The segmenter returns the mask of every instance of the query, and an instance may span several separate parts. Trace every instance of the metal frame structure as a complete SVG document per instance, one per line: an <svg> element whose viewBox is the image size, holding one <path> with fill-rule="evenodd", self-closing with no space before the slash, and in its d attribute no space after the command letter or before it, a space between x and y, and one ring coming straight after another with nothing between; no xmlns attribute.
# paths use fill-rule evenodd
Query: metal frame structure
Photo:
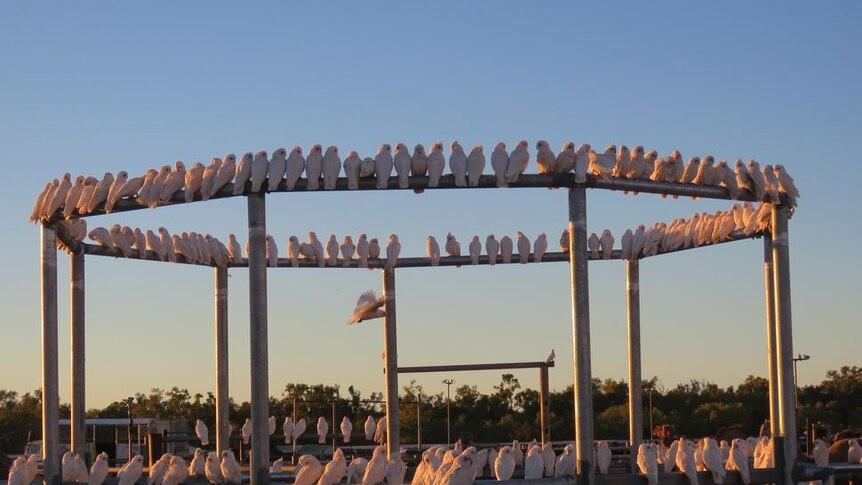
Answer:
<svg viewBox="0 0 862 485"><path fill-rule="evenodd" d="M724 187L588 176L586 183L576 183L573 174L544 175L524 174L510 188L568 188L569 252L545 254L544 262L570 262L573 342L576 469L578 482L589 485L597 482L593 469L593 429L591 357L586 205L586 189L591 188L730 200L730 195ZM72 290L72 396L72 429L82 426L84 415L83 347L84 319L83 296L84 288L83 255L117 256L111 249L75 242L61 231L57 214L41 222L41 249L43 436L44 475L46 484L60 485L58 446L57 286L57 239L61 240L73 253ZM796 423L794 409L788 230L789 207L786 200L772 209L772 237L765 237L765 266L770 397L770 416L776 439L777 473L769 475L769 483L791 484L794 480L791 475L796 459ZM266 260L265 255L266 216L265 193L250 193L248 184L241 195L248 199L249 259L228 267L249 267L252 447L259 452L252 454L250 477L252 485L270 484L266 423L268 415L268 386ZM431 266L428 258L400 258L394 268L385 268L383 260L369 261L369 267L383 269L386 316L384 323L388 450L398 450L399 441L398 426L396 318L394 289L396 268ZM227 299L226 268L216 268L216 321L217 449L227 448ZM640 374L639 309L637 281L638 261L627 262L628 291L631 445L640 442L640 379L632 379ZM456 188L453 175L442 176L438 187L428 187L428 177L410 177L408 189L418 191ZM146 208L136 200L126 199L117 202L112 212L124 212ZM470 265L469 257L443 257L439 266ZM496 188L496 178L483 174L477 188ZM235 196L230 183L210 198L217 199ZM360 179L358 190L376 190L373 178ZM164 205L185 204L182 190ZM751 193L743 190L735 200L756 201ZM348 190L346 178L338 178L335 191ZM90 214L72 214L77 218L104 214L102 205ZM765 236L760 233L747 236L735 234L729 241ZM294 192L306 192L306 179L297 182ZM132 258L156 260L155 254L140 255L133 251ZM398 190L396 177L389 178L388 190ZM273 192L287 192L284 180ZM620 251L614 251L612 259L622 259ZM479 264L488 264L488 256L482 256ZM190 262L178 256L179 263Z"/></svg>

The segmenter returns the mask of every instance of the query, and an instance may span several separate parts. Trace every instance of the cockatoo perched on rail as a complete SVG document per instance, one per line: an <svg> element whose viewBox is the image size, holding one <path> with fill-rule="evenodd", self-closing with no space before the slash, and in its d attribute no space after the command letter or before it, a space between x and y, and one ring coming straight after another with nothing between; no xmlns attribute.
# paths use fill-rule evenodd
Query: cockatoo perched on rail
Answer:
<svg viewBox="0 0 862 485"><path fill-rule="evenodd" d="M385 296L377 297L376 293L372 290L368 290L360 295L355 308L353 316L346 323L349 325L367 320L384 317L385 311L381 308L385 303Z"/></svg>

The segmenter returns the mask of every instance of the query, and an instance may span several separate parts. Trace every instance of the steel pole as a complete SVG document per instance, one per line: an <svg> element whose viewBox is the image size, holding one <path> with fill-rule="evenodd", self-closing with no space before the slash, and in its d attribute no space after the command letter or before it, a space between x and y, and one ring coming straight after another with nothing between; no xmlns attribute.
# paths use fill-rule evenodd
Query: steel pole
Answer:
<svg viewBox="0 0 862 485"><path fill-rule="evenodd" d="M791 472L796 458L797 444L797 432L795 412L796 405L793 377L793 355L791 301L788 221L788 209L786 205L773 206L772 218L773 260L775 298L777 371L778 377L778 394L780 425L780 440L774 443L776 454L776 465L782 472L782 483L788 485L793 483Z"/></svg>
<svg viewBox="0 0 862 485"><path fill-rule="evenodd" d="M58 318L57 295L57 259L56 248L57 242L56 223L44 223L41 227L41 295L42 329L42 448L44 481L46 485L59 485L61 481L59 465L59 399L58 366Z"/></svg>
<svg viewBox="0 0 862 485"><path fill-rule="evenodd" d="M385 304L384 329L385 363L386 391L385 399L386 412L387 458L393 453L399 453L400 439L398 425L399 401L398 392L397 349L395 279L394 268L384 268L383 273L383 281Z"/></svg>
<svg viewBox="0 0 862 485"><path fill-rule="evenodd" d="M550 420L549 397L549 366L544 366L539 368L540 374L540 428L541 442L542 446L550 442Z"/></svg>
<svg viewBox="0 0 862 485"><path fill-rule="evenodd" d="M575 433L577 472L582 481L582 485L590 485L594 483L593 456L593 419L589 305L587 242L587 230L586 185L578 184L569 190L569 246L571 281L572 319L573 333Z"/></svg>
<svg viewBox="0 0 862 485"><path fill-rule="evenodd" d="M629 439L631 451L630 456L630 468L632 473L636 473L636 454L643 437L643 390L641 360L640 315L639 292L639 263L638 259L626 260L627 292L628 342L628 349L629 383L628 387L629 399Z"/></svg>
<svg viewBox="0 0 862 485"><path fill-rule="evenodd" d="M71 415L70 432L71 452L79 454L87 460L86 449L86 440L85 417L86 410L85 399L85 275L85 259L84 252L72 254L70 258L70 281L71 359Z"/></svg>
<svg viewBox="0 0 862 485"><path fill-rule="evenodd" d="M417 396L417 449L421 452L422 447L421 432L421 392Z"/></svg>
<svg viewBox="0 0 862 485"><path fill-rule="evenodd" d="M268 353L266 251L266 229L265 196L259 192L247 195L248 208L249 243L248 256L249 263L250 319L251 403L251 422L252 426L250 468L249 473L251 485L266 485L270 484L269 467L269 451L268 418L269 414L268 387Z"/></svg>
<svg viewBox="0 0 862 485"><path fill-rule="evenodd" d="M225 450L229 449L230 426L229 417L229 357L228 322L228 269L224 267L216 267L214 272L215 284L215 343L216 365L216 391L215 414L216 450L219 455Z"/></svg>
<svg viewBox="0 0 862 485"><path fill-rule="evenodd" d="M776 329L773 257L773 246L771 237L763 237L766 314L767 348L768 378L769 386L769 408L770 430L771 436L775 437L780 435L778 393L778 383L776 345Z"/></svg>

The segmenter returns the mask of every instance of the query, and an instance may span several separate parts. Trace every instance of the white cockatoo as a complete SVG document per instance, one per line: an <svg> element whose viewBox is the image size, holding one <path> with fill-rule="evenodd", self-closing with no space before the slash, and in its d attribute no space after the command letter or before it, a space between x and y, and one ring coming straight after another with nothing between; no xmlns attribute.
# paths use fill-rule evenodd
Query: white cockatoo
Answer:
<svg viewBox="0 0 862 485"><path fill-rule="evenodd" d="M468 247L472 265L478 265L480 256L481 255L482 245L477 235L474 235L471 240Z"/></svg>
<svg viewBox="0 0 862 485"><path fill-rule="evenodd" d="M348 465L345 480L348 485L358 483L360 483L365 472L368 461L366 458L360 457L355 457Z"/></svg>
<svg viewBox="0 0 862 485"><path fill-rule="evenodd" d="M343 162L343 168L347 179L348 189L353 190L358 189L359 175L360 171L361 159L356 151L351 150Z"/></svg>
<svg viewBox="0 0 862 485"><path fill-rule="evenodd" d="M96 456L96 459L90 469L88 485L102 485L106 478L109 472L108 453L102 452Z"/></svg>
<svg viewBox="0 0 862 485"><path fill-rule="evenodd" d="M566 142L562 147L560 151L557 155L555 167L555 173L570 173L575 167L577 160L577 154L575 150L575 144L572 142Z"/></svg>
<svg viewBox="0 0 862 485"><path fill-rule="evenodd" d="M360 161L359 176L361 178L369 178L375 176L375 170L374 159L369 157L365 157Z"/></svg>
<svg viewBox="0 0 862 485"><path fill-rule="evenodd" d="M425 176L428 171L428 157L422 144L415 145L413 154L411 158L410 173L414 176Z"/></svg>
<svg viewBox="0 0 862 485"><path fill-rule="evenodd" d="M242 194L245 190L247 182L251 179L253 160L253 154L250 152L246 152L241 156L236 168L233 189L233 194L236 195ZM203 188L199 185L200 190L203 197ZM210 181L210 185L212 185L212 181ZM201 176L203 176L204 171Z"/></svg>
<svg viewBox="0 0 862 485"><path fill-rule="evenodd" d="M554 470L554 477L570 476L574 476L575 470L575 453L574 446L569 442L564 448L561 454L557 457Z"/></svg>
<svg viewBox="0 0 862 485"><path fill-rule="evenodd" d="M296 184L305 169L306 165L305 157L303 155L302 148L299 146L294 146L291 150L286 161L285 175L286 179L286 189L291 191L295 189Z"/></svg>
<svg viewBox="0 0 862 485"><path fill-rule="evenodd" d="M285 417L282 428L283 430L283 435L285 444L291 443L292 439L292 434L294 427L294 423L291 417Z"/></svg>
<svg viewBox="0 0 862 485"><path fill-rule="evenodd" d="M599 473L604 474L608 473L609 466L611 462L612 455L609 447L607 441L598 441L596 449L596 464L598 468Z"/></svg>
<svg viewBox="0 0 862 485"><path fill-rule="evenodd" d="M726 475L726 471L724 465L724 460L718 444L713 438L706 437L702 439L703 445L703 449L701 454L703 462L707 470L711 472L713 477L713 482L717 484L722 484Z"/></svg>
<svg viewBox="0 0 862 485"><path fill-rule="evenodd" d="M506 177L507 183L513 183L517 181L519 176L524 173L529 163L528 141L522 140L516 144L515 148L510 154L506 172Z"/></svg>
<svg viewBox="0 0 862 485"><path fill-rule="evenodd" d="M183 458L174 455L170 460L169 465L162 482L163 485L178 485L187 479L189 475L188 466Z"/></svg>
<svg viewBox="0 0 862 485"><path fill-rule="evenodd" d="M625 145L620 145L617 152L616 163L612 175L615 177L623 177L630 178L632 173L631 154L627 146Z"/></svg>
<svg viewBox="0 0 862 485"><path fill-rule="evenodd" d="M488 256L490 265L495 265L500 251L500 243L496 240L494 235L490 233L486 238L485 246L486 252Z"/></svg>
<svg viewBox="0 0 862 485"><path fill-rule="evenodd" d="M240 466L231 450L225 450L221 452L221 460L220 469L224 482L238 485L242 483L241 476Z"/></svg>
<svg viewBox="0 0 862 485"><path fill-rule="evenodd" d="M354 244L350 235L345 235L343 239L342 243L339 248L341 252L343 260L343 266L348 267L356 251L356 247Z"/></svg>
<svg viewBox="0 0 862 485"><path fill-rule="evenodd" d="M752 192L757 200L761 201L765 199L766 191L766 185L764 177L759 164L753 159L751 159L746 167L753 186L753 190Z"/></svg>
<svg viewBox="0 0 862 485"><path fill-rule="evenodd" d="M207 479L210 483L217 484L221 483L225 480L221 472L219 459L215 452L211 452L206 455L205 462L204 473Z"/></svg>
<svg viewBox="0 0 862 485"><path fill-rule="evenodd" d="M386 439L387 423L387 416L383 415L378 419L374 436L374 441L381 445L385 444Z"/></svg>
<svg viewBox="0 0 862 485"><path fill-rule="evenodd" d="M524 478L527 480L542 478L544 467L543 459L540 446L531 446L524 460Z"/></svg>
<svg viewBox="0 0 862 485"><path fill-rule="evenodd" d="M210 192L212 196L216 194L225 186L233 180L234 180L237 168L236 155L232 153L230 153L224 156L223 162L219 168L213 181Z"/></svg>
<svg viewBox="0 0 862 485"><path fill-rule="evenodd" d="M796 199L800 197L800 193L795 185L795 181L787 172L783 165L777 164L773 167L775 178L777 179L779 191L787 195L791 207L795 207L797 203Z"/></svg>
<svg viewBox="0 0 862 485"><path fill-rule="evenodd" d="M589 167L590 153L592 150L591 145L587 144L581 144L576 148L575 175L575 183L585 183Z"/></svg>
<svg viewBox="0 0 862 485"><path fill-rule="evenodd" d="M445 251L448 256L453 257L457 257L461 255L461 249L460 244L455 237L450 231L447 235L447 240L445 246Z"/></svg>
<svg viewBox="0 0 862 485"><path fill-rule="evenodd" d="M609 145L602 154L590 150L589 157L588 171L594 175L603 179L608 179L612 174L616 164L617 152L615 145Z"/></svg>
<svg viewBox="0 0 862 485"><path fill-rule="evenodd" d="M496 178L497 183L497 187L507 187L506 172L509 162L509 156L507 152L505 143L500 142L495 145L491 155L491 166Z"/></svg>
<svg viewBox="0 0 862 485"><path fill-rule="evenodd" d="M310 146L305 162L305 168L307 179L307 190L315 190L319 189L320 179L322 173L323 161L322 145L317 144Z"/></svg>
<svg viewBox="0 0 862 485"><path fill-rule="evenodd" d="M124 468L122 477L119 477L118 485L131 485L136 484L141 477L143 472L143 455L135 455L129 463Z"/></svg>
<svg viewBox="0 0 862 485"><path fill-rule="evenodd" d="M341 169L342 163L336 146L328 146L325 151L322 162L322 171L324 190L330 190L335 189L337 180Z"/></svg>
<svg viewBox="0 0 862 485"><path fill-rule="evenodd" d="M109 172L105 172L102 179L97 182L87 204L86 213L92 213L100 205L106 201L111 186L114 180L113 174ZM153 190L154 194L154 199L147 204L151 208L155 207L158 203L162 184L158 184L158 190ZM52 195L52 201L46 201L47 205L53 202L53 195L57 193L62 185L66 180L64 175L64 182L59 185ZM170 166L165 166L161 168L163 169L165 179L170 172ZM54 214L46 212L51 208L46 206L44 210L46 218ZM65 194L63 200L58 202L63 202L65 198Z"/></svg>
<svg viewBox="0 0 862 485"><path fill-rule="evenodd" d="M499 240L500 245L500 249L501 257L502 262L507 264L511 262L514 246L513 240L507 235L505 235Z"/></svg>
<svg viewBox="0 0 862 485"><path fill-rule="evenodd" d="M206 446L209 444L208 437L208 429L205 423L200 419L196 419L195 430L196 435L200 442L202 446Z"/></svg>
<svg viewBox="0 0 862 485"><path fill-rule="evenodd" d="M329 431L329 425L325 417L322 416L318 418L317 426L318 442L320 444L325 444L327 435Z"/></svg>
<svg viewBox="0 0 862 485"><path fill-rule="evenodd" d="M526 264L529 260L531 245L529 238L518 230L515 234L516 238L519 260L520 264Z"/></svg>
<svg viewBox="0 0 862 485"><path fill-rule="evenodd" d="M440 478L439 485L470 485L474 482L473 463L473 455L466 450L465 452L458 456L453 462L447 473Z"/></svg>
<svg viewBox="0 0 862 485"><path fill-rule="evenodd" d="M393 157L391 153L391 146L388 144L382 144L378 149L378 151L374 159L374 169L376 177L376 188L380 189L384 189L388 187L388 182L392 172L394 164Z"/></svg>
<svg viewBox="0 0 862 485"><path fill-rule="evenodd" d="M403 485L407 468L402 459L399 451L395 451L389 455L390 457L387 464L386 475L386 483L389 485Z"/></svg>
<svg viewBox="0 0 862 485"><path fill-rule="evenodd" d="M285 148L278 148L273 152L268 165L267 186L267 191L272 191L276 190L285 176L287 163L287 152Z"/></svg>
<svg viewBox="0 0 862 485"><path fill-rule="evenodd" d="M513 473L515 468L515 460L512 454L512 448L508 446L504 446L499 451L496 458L494 466L494 470L497 481L502 481L511 479Z"/></svg>
<svg viewBox="0 0 862 485"><path fill-rule="evenodd" d="M227 248L229 252L231 262L239 263L242 259L242 249L235 235L231 233L228 236L228 243Z"/></svg>
<svg viewBox="0 0 862 485"><path fill-rule="evenodd" d="M319 240L315 232L311 231L308 234L308 243L310 246L314 256L315 260L321 268L325 266L324 250L323 245Z"/></svg>
<svg viewBox="0 0 862 485"><path fill-rule="evenodd" d="M743 440L737 438L732 441L729 457L725 467L728 470L735 470L739 472L743 484L748 485L750 482L750 475L748 458L744 449L747 446Z"/></svg>
<svg viewBox="0 0 862 485"><path fill-rule="evenodd" d="M686 442L685 438L679 438L676 452L675 463L680 472L684 473L687 477L692 485L698 485L697 470L696 462L694 454L694 449Z"/></svg>
<svg viewBox="0 0 862 485"><path fill-rule="evenodd" d="M241 437L244 443L247 444L249 443L252 431L252 426L250 418L246 418L245 422L241 428Z"/></svg>
<svg viewBox="0 0 862 485"><path fill-rule="evenodd" d="M173 456L171 453L164 453L155 463L150 466L148 475L147 485L160 485L170 465L170 461Z"/></svg>
<svg viewBox="0 0 862 485"><path fill-rule="evenodd" d="M332 460L326 464L320 477L316 485L335 485L341 482L347 470L348 465L341 449L339 447L333 454Z"/></svg>
<svg viewBox="0 0 862 485"><path fill-rule="evenodd" d="M446 162L443 153L443 146L442 142L438 141L431 145L430 151L428 157L428 174L429 178L428 185L430 187L437 187L444 170Z"/></svg>
<svg viewBox="0 0 862 485"><path fill-rule="evenodd" d="M33 223L42 218L46 201L50 197L53 187L52 183L47 183L44 187L42 191L37 197L32 208L31 213L28 219L28 223ZM55 181L59 187L59 181L55 180ZM64 214L66 212L64 208Z"/></svg>
<svg viewBox="0 0 862 485"><path fill-rule="evenodd" d="M522 466L524 462L524 453L522 448L518 440L513 440L511 447L512 452L512 456L513 456L515 460L515 464L518 466Z"/></svg>
<svg viewBox="0 0 862 485"><path fill-rule="evenodd" d="M251 180L252 185L251 192L259 192L261 189L269 171L268 167L269 163L266 151L259 151L254 156L252 161Z"/></svg>
<svg viewBox="0 0 862 485"><path fill-rule="evenodd" d="M541 452L543 460L544 470L544 476L549 477L554 476L554 468L556 461L556 455L551 444L546 442L541 448Z"/></svg>
<svg viewBox="0 0 862 485"><path fill-rule="evenodd" d="M543 140L539 140L536 144L537 153L536 154L536 161L539 174L552 174L557 173L556 166L556 157L547 141Z"/></svg>
<svg viewBox="0 0 862 485"><path fill-rule="evenodd" d="M467 172L467 156L463 148L458 141L453 141L450 146L449 166L452 174L453 174L456 186L461 187L467 187L467 182L466 176Z"/></svg>
<svg viewBox="0 0 862 485"><path fill-rule="evenodd" d="M614 242L614 239L610 230L606 229L603 231L599 241L601 249L602 259L609 260L612 254Z"/></svg>
<svg viewBox="0 0 862 485"><path fill-rule="evenodd" d="M350 443L351 436L353 427L351 420L346 416L344 416L340 424L340 429L342 434L342 438L344 443Z"/></svg>
<svg viewBox="0 0 862 485"><path fill-rule="evenodd" d="M697 170L697 172L691 183L701 185L714 185L715 177L714 157L710 155L706 155L702 158Z"/></svg>
<svg viewBox="0 0 862 485"><path fill-rule="evenodd" d="M358 267L367 267L368 256L369 252L369 243L366 234L362 233L359 237L356 246L356 254L359 260Z"/></svg>
<svg viewBox="0 0 862 485"><path fill-rule="evenodd" d="M408 188L409 184L409 177L411 166L411 158L408 147L403 143L398 143L395 147L395 153L393 159L393 163L395 171L398 177L398 184L399 188Z"/></svg>
<svg viewBox="0 0 862 485"><path fill-rule="evenodd" d="M852 438L848 440L847 462L857 464L862 460L862 448L856 438Z"/></svg>
<svg viewBox="0 0 862 485"><path fill-rule="evenodd" d="M590 258L595 259L599 259L600 255L600 240L598 236L594 232L589 235L587 242L587 246L590 253Z"/></svg>
<svg viewBox="0 0 862 485"><path fill-rule="evenodd" d="M622 258L627 260L635 258L632 252L633 234L631 230L627 229L622 236L621 241Z"/></svg>
<svg viewBox="0 0 862 485"><path fill-rule="evenodd" d="M658 472L657 451L653 443L641 443L639 446L637 456L637 464L642 474L644 474L648 481L648 485L658 485Z"/></svg>
<svg viewBox="0 0 862 485"><path fill-rule="evenodd" d="M281 457L274 461L270 467L270 473L273 474L279 474L283 472L283 461L284 461L283 457Z"/></svg>
<svg viewBox="0 0 862 485"><path fill-rule="evenodd" d="M430 260L431 266L438 266L441 254L439 245L435 238L430 234L426 239L426 251Z"/></svg>
<svg viewBox="0 0 862 485"><path fill-rule="evenodd" d="M294 423L294 427L292 433L292 437L294 442L306 431L307 427L305 418L301 418Z"/></svg>
<svg viewBox="0 0 862 485"><path fill-rule="evenodd" d="M397 265L397 261L400 254L401 248L401 244L396 234L390 234L387 244L386 248L387 266L389 268L393 268Z"/></svg>
<svg viewBox="0 0 862 485"><path fill-rule="evenodd" d="M375 433L376 427L376 422L373 416L369 415L366 420L364 424L365 439L369 441L373 439Z"/></svg>
<svg viewBox="0 0 862 485"><path fill-rule="evenodd" d="M267 436L272 436L277 428L276 418L274 416L270 416L267 421Z"/></svg>
<svg viewBox="0 0 862 485"><path fill-rule="evenodd" d="M326 260L327 265L332 266L336 265L340 247L335 235L336 234L330 234L328 238L325 246Z"/></svg>
<svg viewBox="0 0 862 485"><path fill-rule="evenodd" d="M486 159L483 150L483 146L480 144L476 144L471 150L467 158L467 170L468 186L473 187L477 187L486 163Z"/></svg>
<svg viewBox="0 0 862 485"><path fill-rule="evenodd" d="M64 201L62 214L65 219L69 219L76 209L82 193L85 187L84 183L86 179L84 176L77 176L72 186L69 190ZM106 204L106 213L110 212L113 207L109 196L109 200ZM143 181L143 177L137 177L142 181ZM38 210L36 214L38 217ZM37 198L37 203L39 202Z"/></svg>
<svg viewBox="0 0 862 485"><path fill-rule="evenodd" d="M205 471L206 459L207 453L203 450L199 448L195 448L193 454L192 459L189 464L188 471L189 475L193 477L198 476L205 476Z"/></svg>
<svg viewBox="0 0 862 485"><path fill-rule="evenodd" d="M685 183L692 183L696 177L701 162L699 157L693 156L688 161L684 168L682 177L680 178L680 182Z"/></svg>
<svg viewBox="0 0 862 485"><path fill-rule="evenodd" d="M542 259L548 248L547 236L546 233L540 233L534 243L534 250L533 248L534 260L536 262L542 262Z"/></svg>
<svg viewBox="0 0 862 485"><path fill-rule="evenodd" d="M357 301L353 316L346 322L349 325L367 320L378 318L382 318L385 314L384 306L385 304L385 296L378 297L373 290L369 290L362 293Z"/></svg>
<svg viewBox="0 0 862 485"><path fill-rule="evenodd" d="M265 253L267 261L267 265L271 267L277 267L278 254L278 250L277 245L272 235L267 235L266 240Z"/></svg>
<svg viewBox="0 0 862 485"><path fill-rule="evenodd" d="M387 461L385 447L381 446L377 446L373 452L372 458L367 464L365 468L365 472L362 479L362 485L377 485L383 482L384 478L386 477Z"/></svg>

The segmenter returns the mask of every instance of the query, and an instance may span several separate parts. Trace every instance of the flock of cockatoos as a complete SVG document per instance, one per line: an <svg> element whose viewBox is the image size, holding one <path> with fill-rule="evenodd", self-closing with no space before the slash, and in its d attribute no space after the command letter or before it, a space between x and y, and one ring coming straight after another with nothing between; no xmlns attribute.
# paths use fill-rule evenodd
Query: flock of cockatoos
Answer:
<svg viewBox="0 0 862 485"><path fill-rule="evenodd" d="M641 225L633 231L627 229L621 238L621 259L634 259L669 251L721 242L736 234L750 236L768 230L771 219L770 204L764 202L755 207L751 202L733 205L730 211L694 214L690 219L679 218L669 224L657 223L649 228ZM176 262L180 255L189 263L219 266L242 262L244 258L242 248L234 235L229 233L227 246L215 237L194 232L171 235L163 226L157 233L117 224L108 229L99 227L87 232L85 220L74 220L62 223L73 240L81 241L85 235L99 245L110 248L117 256L130 257L134 248L140 257ZM301 260L316 262L320 266L350 266L367 267L369 260L385 260L386 267L396 267L401 251L401 242L396 234L390 235L384 251L377 240L360 233L356 245L349 234L339 243L335 235L331 233L324 245L314 232L309 232L307 242L300 242L296 236L290 236L286 248L289 264L295 268ZM506 235L497 240L493 234L486 236L484 246L478 235L473 236L467 247L472 265L478 264L484 250L490 264L540 262L548 251L548 241L545 233L539 234L534 242L518 230L512 238ZM432 267L439 264L441 256L458 257L462 256L461 243L449 232L442 250L434 235L426 237L426 253ZM587 244L591 259L610 259L614 250L615 238L607 228L600 236L595 233L589 235ZM278 266L278 246L272 235L266 235L266 256L268 266ZM566 228L560 236L560 251L569 251L569 233Z"/></svg>
<svg viewBox="0 0 862 485"><path fill-rule="evenodd" d="M151 208L167 203L182 191L184 201L207 200L233 182L232 194L280 190L294 190L304 172L307 190L334 189L343 168L349 189L357 189L360 178L374 178L378 189L387 189L394 169L399 188L408 188L410 176L428 176L428 187L437 187L447 165L442 143L438 140L427 154L422 144L415 145L412 155L405 144L398 143L393 151L390 144L382 144L374 157L361 158L356 151L350 151L342 163L338 147L313 145L305 157L301 147L295 145L289 152L284 148L277 148L270 158L266 151L244 153L238 161L234 154L212 159L208 166L196 161L188 170L180 160L174 166L164 165L158 170L150 169L142 176L130 178L127 172L105 173L101 180L94 177L77 176L73 182L69 173L46 184L37 198L30 216L30 222L52 218L58 213L65 219L102 210L109 214L119 201L128 199ZM778 204L783 193L794 207L799 194L792 178L781 165L760 165L752 159L747 165L739 158L733 169L724 159L716 164L713 156L693 157L686 163L677 149L668 156L660 157L655 149L647 152L639 145L630 150L624 145L611 145L599 154L587 144L566 143L556 155L545 140L536 142L536 164L539 174L562 174L574 171L576 182L586 182L587 172L603 179L614 177L725 187L732 198L737 198L741 190L749 191L756 200ZM510 153L503 142L497 143L490 156L490 164L499 188L515 182L527 169L531 159L528 141L521 140ZM468 154L457 141L451 143L448 164L456 187L478 186L486 164L483 145L475 145Z"/></svg>

